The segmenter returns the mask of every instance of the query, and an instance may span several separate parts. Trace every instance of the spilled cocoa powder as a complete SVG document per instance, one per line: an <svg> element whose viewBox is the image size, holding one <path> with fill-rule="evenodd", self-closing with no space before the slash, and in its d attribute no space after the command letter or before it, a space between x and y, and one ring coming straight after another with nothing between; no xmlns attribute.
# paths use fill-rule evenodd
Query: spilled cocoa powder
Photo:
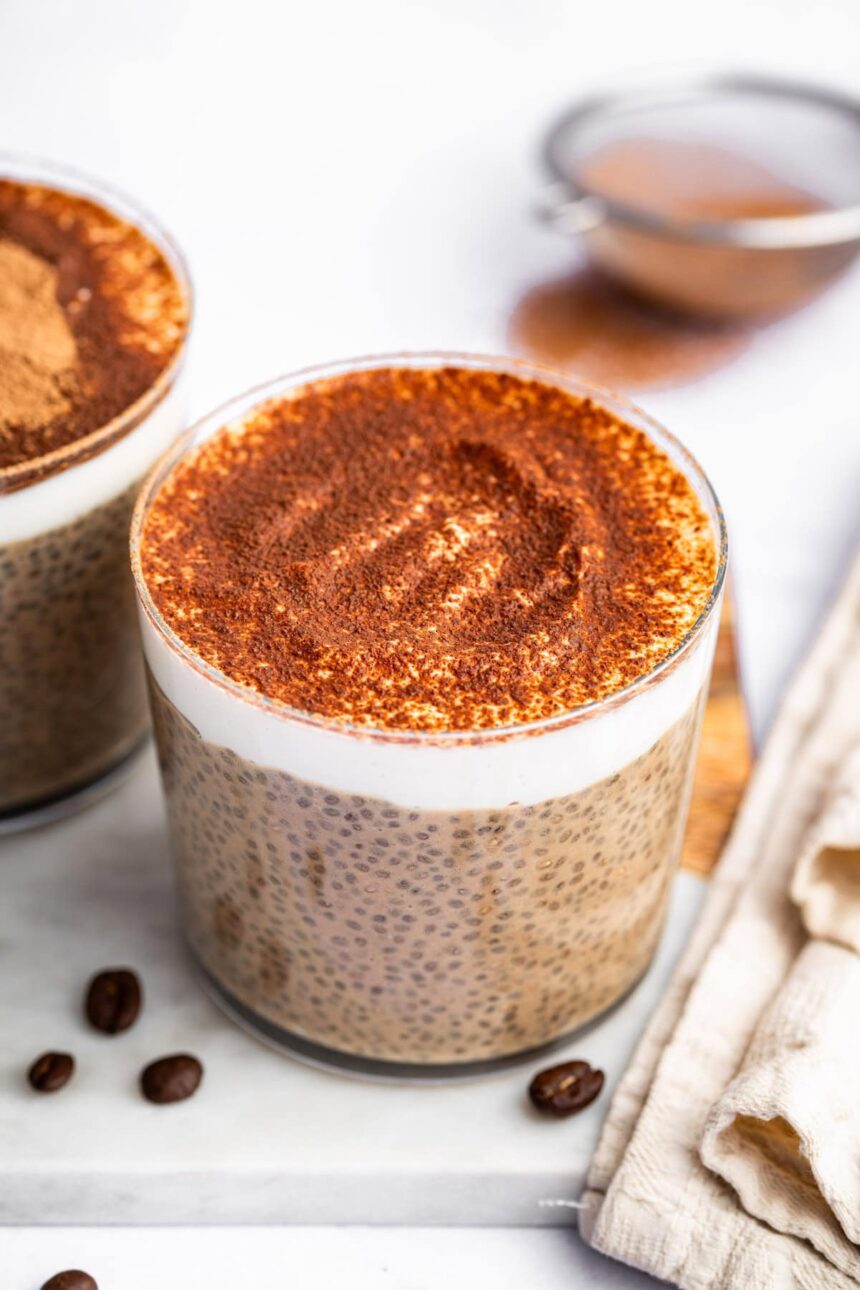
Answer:
<svg viewBox="0 0 860 1290"><path fill-rule="evenodd" d="M571 370L586 380L615 389L636 390L681 384L697 379L732 361L748 344L752 334L751 328L691 319L643 301L592 268L584 269L538 285L522 296L509 322L509 343L513 351L560 369Z"/></svg>

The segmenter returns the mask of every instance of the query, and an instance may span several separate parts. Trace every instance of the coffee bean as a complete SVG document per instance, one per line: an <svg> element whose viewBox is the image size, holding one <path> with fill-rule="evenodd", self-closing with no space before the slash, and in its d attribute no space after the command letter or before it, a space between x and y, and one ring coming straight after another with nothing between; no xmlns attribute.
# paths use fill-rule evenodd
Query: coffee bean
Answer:
<svg viewBox="0 0 860 1290"><path fill-rule="evenodd" d="M559 1117L564 1117L576 1113L594 1101L601 1092L604 1082L604 1072L591 1068L588 1062L573 1060L551 1067L536 1075L529 1086L529 1096L533 1104L538 1110Z"/></svg>
<svg viewBox="0 0 860 1290"><path fill-rule="evenodd" d="M138 976L132 970L125 968L103 970L92 978L87 991L85 1003L86 1015L92 1026L106 1034L117 1034L130 1028L138 1017L142 1004L142 990Z"/></svg>
<svg viewBox="0 0 860 1290"><path fill-rule="evenodd" d="M94 1278L85 1272L78 1270L66 1270L56 1274L43 1284L40 1290L98 1290L97 1284Z"/></svg>
<svg viewBox="0 0 860 1290"><path fill-rule="evenodd" d="M46 1052L32 1063L28 1072L29 1083L36 1091L47 1093L57 1091L65 1086L73 1075L75 1064L74 1059L69 1053L55 1052Z"/></svg>
<svg viewBox="0 0 860 1290"><path fill-rule="evenodd" d="M195 1093L203 1077L203 1067L197 1058L187 1054L177 1054L162 1058L148 1065L141 1074L140 1081L143 1094L149 1101L159 1104L169 1104L187 1099Z"/></svg>

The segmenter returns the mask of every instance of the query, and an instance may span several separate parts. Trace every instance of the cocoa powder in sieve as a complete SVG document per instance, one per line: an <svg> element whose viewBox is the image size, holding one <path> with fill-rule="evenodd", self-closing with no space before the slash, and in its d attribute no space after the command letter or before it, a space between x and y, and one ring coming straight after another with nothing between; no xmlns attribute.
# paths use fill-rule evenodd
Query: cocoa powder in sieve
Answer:
<svg viewBox="0 0 860 1290"><path fill-rule="evenodd" d="M538 284L516 304L508 326L511 349L611 388L635 391L689 383L732 361L745 349L755 332L751 324L717 322L678 313L638 297L590 267ZM576 180L600 196L681 221L714 221L745 218L779 218L808 214L825 208L823 200L780 178L758 162L716 144L632 136L610 142L582 160L577 169Z"/></svg>
<svg viewBox="0 0 860 1290"><path fill-rule="evenodd" d="M813 213L826 208L826 203L819 197L779 177L763 164L728 148L708 142L643 136L619 139L603 145L579 164L575 178L589 190L621 204L686 222L765 218L784 218Z"/></svg>

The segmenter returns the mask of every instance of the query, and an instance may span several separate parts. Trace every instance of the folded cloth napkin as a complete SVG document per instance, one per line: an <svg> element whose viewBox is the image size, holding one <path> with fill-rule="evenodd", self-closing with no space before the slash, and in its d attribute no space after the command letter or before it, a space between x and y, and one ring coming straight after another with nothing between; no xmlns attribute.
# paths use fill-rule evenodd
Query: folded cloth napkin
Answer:
<svg viewBox="0 0 860 1290"><path fill-rule="evenodd" d="M792 1286L808 1290L856 1290L857 1181L860 1164L860 1100L854 1110L850 1094L858 1068L849 1037L848 999L860 1024L857 968L849 951L826 945L808 946L808 934L789 893L793 869L830 799L830 789L860 739L860 559L782 707L709 892L701 920L613 1098L591 1168L580 1214L581 1232L595 1248L690 1290L777 1290ZM838 980L825 1010L814 1003L812 975L826 968L825 986ZM782 1035L801 1046L795 1068L787 1062ZM829 1068L838 1060L844 1088L834 1103L839 1074ZM832 1080L829 1094L821 1092L824 1078ZM843 1142L833 1149L834 1132Z"/></svg>
<svg viewBox="0 0 860 1290"><path fill-rule="evenodd" d="M860 1060L860 955L823 941L811 941L804 947L784 984L760 1022L739 1073L708 1117L701 1143L701 1160L734 1188L745 1210L780 1231L807 1239L837 1268L860 1282L860 1104L857 1081Z"/></svg>
<svg viewBox="0 0 860 1290"><path fill-rule="evenodd" d="M791 895L801 912L809 934L838 942L860 954L860 743L841 768L820 824L815 827L801 853L793 877Z"/></svg>

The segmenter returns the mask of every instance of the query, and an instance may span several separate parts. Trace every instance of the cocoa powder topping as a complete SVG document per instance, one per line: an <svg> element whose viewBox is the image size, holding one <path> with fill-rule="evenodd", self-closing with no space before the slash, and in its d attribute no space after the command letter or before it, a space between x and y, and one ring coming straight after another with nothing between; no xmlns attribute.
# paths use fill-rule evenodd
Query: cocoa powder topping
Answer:
<svg viewBox="0 0 860 1290"><path fill-rule="evenodd" d="M145 394L178 350L188 325L188 301L166 258L143 232L90 199L57 189L0 178L0 492L3 469L37 459L101 428Z"/></svg>
<svg viewBox="0 0 860 1290"><path fill-rule="evenodd" d="M448 369L382 369L321 380L259 406L243 422L225 427L174 468L154 498L143 527L142 571L156 605L172 629L200 657L242 685L299 709L364 726L432 731L485 729L548 717L611 694L650 670L679 644L706 604L715 576L715 542L710 522L686 478L645 434L600 406L545 383L503 373Z"/></svg>

